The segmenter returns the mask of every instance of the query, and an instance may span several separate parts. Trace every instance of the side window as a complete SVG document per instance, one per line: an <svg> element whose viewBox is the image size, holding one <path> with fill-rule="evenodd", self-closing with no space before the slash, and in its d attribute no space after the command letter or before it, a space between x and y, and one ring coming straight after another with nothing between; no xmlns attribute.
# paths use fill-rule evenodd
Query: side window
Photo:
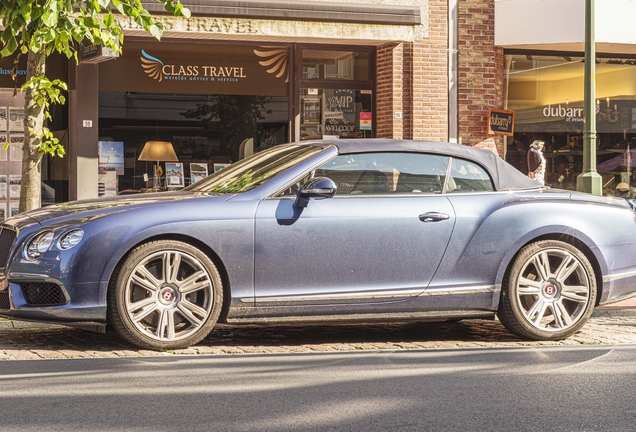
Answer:
<svg viewBox="0 0 636 432"><path fill-rule="evenodd" d="M448 157L427 154L407 153L359 153L361 154L340 155L315 170L314 176L330 177L337 185L337 195L372 195L423 194L438 194L442 192L448 164Z"/></svg>
<svg viewBox="0 0 636 432"><path fill-rule="evenodd" d="M482 167L466 160L457 158L453 158L451 164L451 169L446 191L450 193L485 192L494 190L492 182L488 174Z"/></svg>

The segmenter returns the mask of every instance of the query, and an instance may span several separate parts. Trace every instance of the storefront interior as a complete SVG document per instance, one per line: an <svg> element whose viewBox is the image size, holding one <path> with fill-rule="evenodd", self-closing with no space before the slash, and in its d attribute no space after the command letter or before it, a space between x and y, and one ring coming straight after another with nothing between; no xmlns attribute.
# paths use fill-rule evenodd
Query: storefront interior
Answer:
<svg viewBox="0 0 636 432"><path fill-rule="evenodd" d="M576 56L570 53L506 53L507 89L506 109L515 112L515 137L508 137L506 159L521 171L527 172L526 154L532 141L541 140L545 142L543 154L547 161L546 186L575 190L577 176L582 172L583 138L584 61L580 54ZM623 196L636 196L636 180L633 163L636 153L636 57L612 57L604 55L597 58L596 71L596 86L597 170L602 177L604 195Z"/></svg>

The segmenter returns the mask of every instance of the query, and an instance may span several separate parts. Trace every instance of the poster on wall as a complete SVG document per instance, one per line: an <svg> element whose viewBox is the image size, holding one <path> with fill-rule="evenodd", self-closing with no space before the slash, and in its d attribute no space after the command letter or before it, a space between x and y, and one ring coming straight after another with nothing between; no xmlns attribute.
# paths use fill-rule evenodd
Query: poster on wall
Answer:
<svg viewBox="0 0 636 432"><path fill-rule="evenodd" d="M23 152L24 136L23 134L11 134L10 138L9 155L11 161L21 161Z"/></svg>
<svg viewBox="0 0 636 432"><path fill-rule="evenodd" d="M98 196L117 196L117 172L113 170L107 171L102 172L100 168L100 172L98 176Z"/></svg>
<svg viewBox="0 0 636 432"><path fill-rule="evenodd" d="M9 131L16 132L24 132L24 109L16 107L9 107Z"/></svg>
<svg viewBox="0 0 636 432"><path fill-rule="evenodd" d="M9 194L10 198L19 198L20 196L21 180L21 175L10 175L9 178Z"/></svg>
<svg viewBox="0 0 636 432"><path fill-rule="evenodd" d="M10 210L9 213L9 217L12 217L18 214L19 212L19 202L17 201L11 201L9 205Z"/></svg>
<svg viewBox="0 0 636 432"><path fill-rule="evenodd" d="M99 172L102 173L108 171L115 171L117 175L124 175L124 142L108 141L99 141L99 150L98 154L99 162Z"/></svg>
<svg viewBox="0 0 636 432"><path fill-rule="evenodd" d="M8 219L7 218L7 212L6 203L0 203L0 221Z"/></svg>
<svg viewBox="0 0 636 432"><path fill-rule="evenodd" d="M8 136L6 132L0 132L0 161L7 161L8 159L8 148L5 148L5 146L8 141Z"/></svg>
<svg viewBox="0 0 636 432"><path fill-rule="evenodd" d="M184 182L183 163L165 163L166 171L166 184L168 188L184 187Z"/></svg>
<svg viewBox="0 0 636 432"><path fill-rule="evenodd" d="M0 198L6 198L7 196L7 176L5 175L0 175Z"/></svg>
<svg viewBox="0 0 636 432"><path fill-rule="evenodd" d="M0 107L0 132L6 132L7 130L7 108L5 107Z"/></svg>
<svg viewBox="0 0 636 432"><path fill-rule="evenodd" d="M217 172L224 168L228 167L231 164L227 163L214 163L213 166L214 172Z"/></svg>
<svg viewBox="0 0 636 432"><path fill-rule="evenodd" d="M372 112L360 112L360 130L372 130Z"/></svg>
<svg viewBox="0 0 636 432"><path fill-rule="evenodd" d="M200 180L204 179L208 174L208 168L206 163L190 163L191 184L193 184Z"/></svg>

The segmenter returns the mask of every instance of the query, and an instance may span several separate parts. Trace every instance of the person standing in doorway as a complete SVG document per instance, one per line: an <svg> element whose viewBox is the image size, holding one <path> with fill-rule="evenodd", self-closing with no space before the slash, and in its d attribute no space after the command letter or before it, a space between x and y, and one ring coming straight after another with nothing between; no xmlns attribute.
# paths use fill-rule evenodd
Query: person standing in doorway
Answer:
<svg viewBox="0 0 636 432"><path fill-rule="evenodd" d="M543 155L544 141L536 140L530 144L530 148L527 154L528 170L528 177L533 179L544 185L545 181L546 160Z"/></svg>

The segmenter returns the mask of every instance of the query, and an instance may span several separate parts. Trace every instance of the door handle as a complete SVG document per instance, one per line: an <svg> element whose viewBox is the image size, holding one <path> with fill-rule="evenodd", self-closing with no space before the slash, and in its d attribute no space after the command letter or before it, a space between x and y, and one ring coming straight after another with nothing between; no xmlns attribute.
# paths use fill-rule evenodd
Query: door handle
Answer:
<svg viewBox="0 0 636 432"><path fill-rule="evenodd" d="M436 222L444 220L447 220L451 217L447 214L438 212L430 212L423 214L419 215L419 219L423 222Z"/></svg>

